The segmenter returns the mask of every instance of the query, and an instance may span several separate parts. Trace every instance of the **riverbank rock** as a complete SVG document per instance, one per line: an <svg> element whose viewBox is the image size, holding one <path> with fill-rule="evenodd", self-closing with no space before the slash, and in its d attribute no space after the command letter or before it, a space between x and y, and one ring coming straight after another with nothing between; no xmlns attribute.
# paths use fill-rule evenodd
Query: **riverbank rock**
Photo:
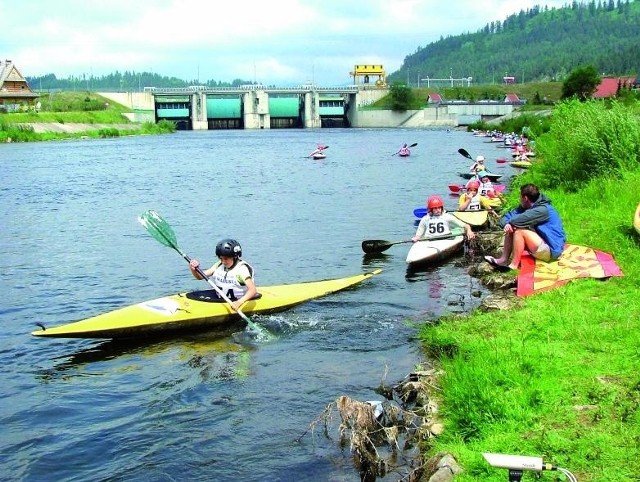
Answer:
<svg viewBox="0 0 640 482"><path fill-rule="evenodd" d="M484 255L499 256L502 250L504 241L504 232L497 230L494 232L484 233L476 237L472 246L475 262L468 268L468 274L479 279L483 285L492 290L494 292L483 300L479 308L484 311L503 310L507 310L520 306L520 300L514 295L517 284L517 272L513 271L504 273L496 271L489 263L484 260Z"/></svg>
<svg viewBox="0 0 640 482"><path fill-rule="evenodd" d="M439 454L429 459L425 466L425 473L419 482L449 482L454 480L455 475L461 473L462 469L452 455L444 453L446 454Z"/></svg>

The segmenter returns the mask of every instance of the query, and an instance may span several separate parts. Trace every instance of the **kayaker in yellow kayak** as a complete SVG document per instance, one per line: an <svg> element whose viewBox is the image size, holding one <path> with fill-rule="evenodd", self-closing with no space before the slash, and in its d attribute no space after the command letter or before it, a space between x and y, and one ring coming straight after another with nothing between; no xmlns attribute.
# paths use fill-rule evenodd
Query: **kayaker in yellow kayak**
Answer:
<svg viewBox="0 0 640 482"><path fill-rule="evenodd" d="M254 270L248 263L241 259L242 253L242 248L238 241L231 239L223 239L216 246L215 253L219 260L208 269L204 270L204 274L211 279L232 302L232 306L234 310L240 309L245 302L253 298L257 295L257 289L253 278ZM192 275L197 279L202 279L196 269L200 264L197 259L192 259L189 264Z"/></svg>
<svg viewBox="0 0 640 482"><path fill-rule="evenodd" d="M466 187L466 193L463 193L459 198L459 211L476 211L485 210L494 216L496 214L491 204L491 200L487 197L482 195L478 192L480 185L479 181L471 180Z"/></svg>

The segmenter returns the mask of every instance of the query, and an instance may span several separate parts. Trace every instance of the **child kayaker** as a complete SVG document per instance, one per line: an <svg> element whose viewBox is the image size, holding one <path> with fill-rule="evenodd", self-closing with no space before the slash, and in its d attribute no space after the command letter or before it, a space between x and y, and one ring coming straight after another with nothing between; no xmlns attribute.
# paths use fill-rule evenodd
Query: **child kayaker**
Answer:
<svg viewBox="0 0 640 482"><path fill-rule="evenodd" d="M427 199L427 213L420 221L416 233L412 238L413 242L434 237L452 235L452 226L463 229L467 238L471 240L475 238L475 234L469 225L461 221L449 213L445 212L442 199L438 196L432 196Z"/></svg>
<svg viewBox="0 0 640 482"><path fill-rule="evenodd" d="M205 275L211 279L232 302L232 306L234 310L240 309L245 302L253 298L257 295L257 289L253 278L254 270L248 263L241 259L242 253L242 248L238 241L231 239L223 239L216 246L215 253L219 260L208 269L203 271ZM192 259L189 264L192 275L197 279L202 279L201 275L196 270L200 263L197 259Z"/></svg>

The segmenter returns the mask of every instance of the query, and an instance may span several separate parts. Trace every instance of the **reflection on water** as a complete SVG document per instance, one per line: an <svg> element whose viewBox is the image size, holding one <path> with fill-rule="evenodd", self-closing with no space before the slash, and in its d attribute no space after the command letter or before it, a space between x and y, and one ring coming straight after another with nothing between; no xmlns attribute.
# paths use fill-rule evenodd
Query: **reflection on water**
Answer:
<svg viewBox="0 0 640 482"><path fill-rule="evenodd" d="M156 357L164 355L171 351L174 358L194 368L204 364L208 366L212 365L211 361L215 359L232 361L236 354L243 353L249 354L256 348L251 345L234 343L232 334L238 333L239 326L233 326L226 330L209 332L205 334L176 337L157 338L138 340L109 340L71 353L61 354L52 360L53 366L36 372L36 377L43 382L49 382L58 377L85 376L94 368L90 365L105 367L104 362L114 359L118 359L118 370L128 371L127 364L134 365L143 362L145 358L152 360ZM225 363L219 368L221 373L230 374L234 373L233 367L227 367ZM243 375L246 367L237 372Z"/></svg>

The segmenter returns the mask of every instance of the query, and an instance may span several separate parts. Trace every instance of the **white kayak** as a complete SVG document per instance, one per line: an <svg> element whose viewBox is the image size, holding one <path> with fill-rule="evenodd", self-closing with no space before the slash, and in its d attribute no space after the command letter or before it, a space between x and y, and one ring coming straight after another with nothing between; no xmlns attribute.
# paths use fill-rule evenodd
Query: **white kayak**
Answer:
<svg viewBox="0 0 640 482"><path fill-rule="evenodd" d="M406 260L407 264L411 266L428 264L440 261L454 254L463 248L464 240L464 235L459 235L450 239L430 240L420 241L413 243L407 255Z"/></svg>

